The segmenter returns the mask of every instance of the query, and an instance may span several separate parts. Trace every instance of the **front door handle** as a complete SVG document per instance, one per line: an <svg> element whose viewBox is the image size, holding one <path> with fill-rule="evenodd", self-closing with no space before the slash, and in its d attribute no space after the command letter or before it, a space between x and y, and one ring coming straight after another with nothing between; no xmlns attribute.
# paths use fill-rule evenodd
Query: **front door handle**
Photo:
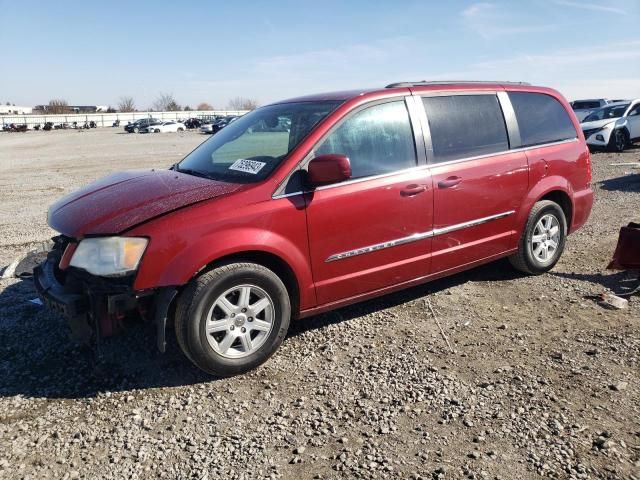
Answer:
<svg viewBox="0 0 640 480"><path fill-rule="evenodd" d="M401 195L404 196L411 196L416 195L426 190L426 186L424 185L414 184L410 184L401 190Z"/></svg>
<svg viewBox="0 0 640 480"><path fill-rule="evenodd" d="M438 187L442 189L446 188L450 188L455 186L462 182L462 178L457 176L451 176L443 180L438 182Z"/></svg>

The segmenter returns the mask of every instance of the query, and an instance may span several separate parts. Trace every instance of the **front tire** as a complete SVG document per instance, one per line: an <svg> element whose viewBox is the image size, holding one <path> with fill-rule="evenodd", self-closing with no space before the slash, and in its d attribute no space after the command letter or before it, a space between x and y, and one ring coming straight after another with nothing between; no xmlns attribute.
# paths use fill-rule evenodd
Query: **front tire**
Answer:
<svg viewBox="0 0 640 480"><path fill-rule="evenodd" d="M176 308L175 327L178 343L185 354L197 367L212 375L226 377L240 374L255 368L265 362L278 348L286 336L291 316L291 305L287 289L279 277L270 270L260 265L251 263L234 263L213 269L192 280L180 296Z"/></svg>
<svg viewBox="0 0 640 480"><path fill-rule="evenodd" d="M610 151L621 153L623 152L628 143L627 133L622 129L617 129L612 132L609 142L608 147Z"/></svg>
<svg viewBox="0 0 640 480"><path fill-rule="evenodd" d="M135 134L139 133L139 129L138 127L134 127L133 129L133 133L137 133Z"/></svg>
<svg viewBox="0 0 640 480"><path fill-rule="evenodd" d="M536 202L530 213L522 236L520 240L517 253L509 257L510 262L516 269L528 274L537 275L547 272L553 268L560 258L565 246L567 231L567 221L563 210L557 203L547 200Z"/></svg>

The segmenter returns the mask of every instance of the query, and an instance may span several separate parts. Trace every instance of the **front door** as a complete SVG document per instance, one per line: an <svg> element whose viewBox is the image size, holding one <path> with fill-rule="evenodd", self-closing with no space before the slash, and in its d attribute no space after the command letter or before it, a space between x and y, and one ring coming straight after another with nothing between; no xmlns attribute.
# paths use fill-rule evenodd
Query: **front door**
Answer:
<svg viewBox="0 0 640 480"><path fill-rule="evenodd" d="M430 269L430 256L433 196L430 174L424 166L418 168L413 129L404 100L396 100L359 109L352 114L320 143L313 155L333 153L346 155L351 161L352 179L340 184L324 186L306 194L308 231L314 280L319 304L326 304L427 275Z"/></svg>

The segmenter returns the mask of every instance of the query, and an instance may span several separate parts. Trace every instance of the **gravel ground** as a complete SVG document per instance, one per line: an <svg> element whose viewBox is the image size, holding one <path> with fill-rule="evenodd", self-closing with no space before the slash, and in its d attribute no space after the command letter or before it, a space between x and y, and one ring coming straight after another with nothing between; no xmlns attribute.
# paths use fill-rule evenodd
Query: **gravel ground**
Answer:
<svg viewBox="0 0 640 480"><path fill-rule="evenodd" d="M0 280L0 478L285 478L579 478L640 479L640 297L634 297L626 310L608 310L584 296L619 288L633 276L629 273L605 271L622 224L640 220L640 171L609 163L640 161L640 147L621 154L593 154L596 202L589 224L569 238L565 254L553 272L539 277L520 277L503 261L406 291L295 323L279 352L262 368L240 377L215 381L198 372L181 354L173 337L165 355L156 352L153 327L140 325L123 336L104 341L99 355L72 345L62 319L27 301L36 296L30 280ZM204 139L200 134L129 135L108 129L84 132L64 131L0 135L0 267L52 235L45 222L47 206L59 196L111 171L129 168L169 166ZM450 352L430 311L431 304L454 350Z"/></svg>

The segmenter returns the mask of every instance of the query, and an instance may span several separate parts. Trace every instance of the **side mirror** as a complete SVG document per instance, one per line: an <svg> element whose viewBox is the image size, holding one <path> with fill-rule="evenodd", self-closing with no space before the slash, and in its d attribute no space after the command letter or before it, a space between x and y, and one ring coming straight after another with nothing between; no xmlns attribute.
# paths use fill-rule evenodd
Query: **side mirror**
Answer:
<svg viewBox="0 0 640 480"><path fill-rule="evenodd" d="M326 154L313 158L308 165L308 181L313 186L318 186L333 183L337 183L351 178L352 174L349 157L339 154Z"/></svg>

